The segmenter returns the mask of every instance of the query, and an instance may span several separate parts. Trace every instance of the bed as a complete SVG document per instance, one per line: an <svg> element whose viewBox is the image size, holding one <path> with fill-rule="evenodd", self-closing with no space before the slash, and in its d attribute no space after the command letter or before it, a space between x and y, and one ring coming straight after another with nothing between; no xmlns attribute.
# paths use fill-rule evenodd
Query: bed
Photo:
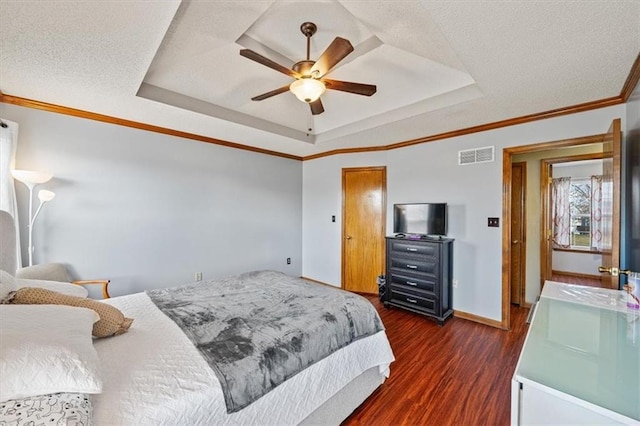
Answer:
<svg viewBox="0 0 640 426"><path fill-rule="evenodd" d="M40 396L40 408L44 405L59 418L66 407L70 412L64 414L78 424L87 424L81 419L90 418L94 425L275 424L338 424L382 384L389 373L389 367L394 358L383 328L358 335L360 324L353 313L353 306L367 304L369 318L380 321L375 308L363 297L271 271L259 271L230 278L167 290L157 290L109 299L104 302L115 307L134 320L129 330L121 335L94 340L93 344L99 360L102 391L93 395L63 393ZM258 373L242 370L242 374L230 378L222 374L220 364L211 365L192 335L210 333L211 328L203 325L202 317L214 317L212 323L219 324L225 314L231 322L251 326L263 310L279 311L290 298L283 296L282 287L272 288L270 282L285 282L290 286L295 286L298 299L304 299L308 306L327 304L325 297L346 296L346 302L336 308L343 313L351 327L349 344L329 343L339 339L325 336L310 345L324 348L334 344L335 349L306 364L300 371L284 374L282 383L266 383L267 391L250 402L242 401L230 410L229 399L242 399L242 395L229 397L228 381L234 383ZM0 421L15 422L20 407L31 407L31 414L35 413L36 401L27 398L0 402ZM222 303L213 308L202 302L204 289ZM238 318L229 306L235 305L249 314L243 318ZM297 333L290 330L285 332L287 342L298 342ZM257 383L272 382L275 373L270 371ZM184 321L197 324L191 331L181 329ZM195 312L193 305L198 305L207 311ZM195 299L196 303L184 303L187 296ZM257 332L262 339L271 330ZM277 329L286 322L278 318ZM320 336L316 326L310 334ZM256 306L261 300L266 300L265 306ZM57 403L62 409L51 409ZM235 364L230 364L235 375Z"/></svg>

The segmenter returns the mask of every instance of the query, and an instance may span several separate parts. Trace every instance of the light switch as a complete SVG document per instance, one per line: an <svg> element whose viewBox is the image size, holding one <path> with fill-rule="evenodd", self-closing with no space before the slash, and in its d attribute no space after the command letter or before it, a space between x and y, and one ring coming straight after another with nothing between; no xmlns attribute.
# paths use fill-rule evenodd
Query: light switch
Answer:
<svg viewBox="0 0 640 426"><path fill-rule="evenodd" d="M488 227L499 227L499 218L497 217L489 217L488 220Z"/></svg>

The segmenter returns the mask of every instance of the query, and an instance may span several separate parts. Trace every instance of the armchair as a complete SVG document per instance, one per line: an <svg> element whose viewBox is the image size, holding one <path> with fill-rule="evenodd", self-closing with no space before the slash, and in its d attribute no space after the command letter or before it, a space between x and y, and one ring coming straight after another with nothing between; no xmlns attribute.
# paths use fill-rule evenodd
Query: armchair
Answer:
<svg viewBox="0 0 640 426"><path fill-rule="evenodd" d="M0 269L10 274L15 276L16 280L20 287L34 286L39 287L44 287L56 291L68 292L61 289L68 289L68 282L77 286L82 286L92 284L97 284L102 286L102 294L105 299L110 297L108 290L109 280L92 280L72 281L69 276L68 271L65 265L60 263L53 263L31 266L18 269L16 251L16 240L15 223L13 218L7 211L0 211ZM88 293L86 289L80 290L83 287L78 287L78 292L70 291L76 295L81 295L85 297Z"/></svg>

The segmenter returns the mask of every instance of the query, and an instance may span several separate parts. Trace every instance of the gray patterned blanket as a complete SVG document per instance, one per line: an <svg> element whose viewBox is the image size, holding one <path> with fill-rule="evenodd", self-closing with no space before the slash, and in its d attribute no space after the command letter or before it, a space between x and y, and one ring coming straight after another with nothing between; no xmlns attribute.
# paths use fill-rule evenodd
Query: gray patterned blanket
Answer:
<svg viewBox="0 0 640 426"><path fill-rule="evenodd" d="M383 327L377 312L368 300L356 294L309 282L274 271L258 271L218 280L205 281L167 289L149 290L147 294L160 310L180 326L215 372L220 381L229 413L239 411L297 373L354 341L381 331Z"/></svg>

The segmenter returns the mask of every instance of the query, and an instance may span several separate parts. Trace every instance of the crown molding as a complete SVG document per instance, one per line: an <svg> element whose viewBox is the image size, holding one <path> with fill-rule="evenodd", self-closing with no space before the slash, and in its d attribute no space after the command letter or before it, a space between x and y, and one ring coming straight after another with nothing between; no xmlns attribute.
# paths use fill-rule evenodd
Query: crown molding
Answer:
<svg viewBox="0 0 640 426"><path fill-rule="evenodd" d="M67 115L128 127L169 135L232 148L301 161L302 157L270 150L254 147L196 134L138 122L106 115L34 100L19 97L5 94L0 91L0 102L35 109Z"/></svg>
<svg viewBox="0 0 640 426"><path fill-rule="evenodd" d="M635 88L640 80L640 53L639 53L630 71L621 91L620 96L625 103L627 102Z"/></svg>
<svg viewBox="0 0 640 426"><path fill-rule="evenodd" d="M551 118L622 104L627 101L640 80L640 53L639 53L618 96L611 97L584 103L508 119L405 141L379 146L337 149L301 157L294 155L250 146L205 136L142 123L110 116L5 94L0 91L0 102L99 121L198 141L285 158L301 161L306 161L336 155L369 152L385 151L486 131Z"/></svg>
<svg viewBox="0 0 640 426"><path fill-rule="evenodd" d="M333 155L377 151L383 151L406 147L475 133L546 119L596 109L617 105L623 103L622 98L618 96L571 106L528 115L495 122L438 134L383 146L346 149L339 149L311 155L303 157L303 161L310 160Z"/></svg>

